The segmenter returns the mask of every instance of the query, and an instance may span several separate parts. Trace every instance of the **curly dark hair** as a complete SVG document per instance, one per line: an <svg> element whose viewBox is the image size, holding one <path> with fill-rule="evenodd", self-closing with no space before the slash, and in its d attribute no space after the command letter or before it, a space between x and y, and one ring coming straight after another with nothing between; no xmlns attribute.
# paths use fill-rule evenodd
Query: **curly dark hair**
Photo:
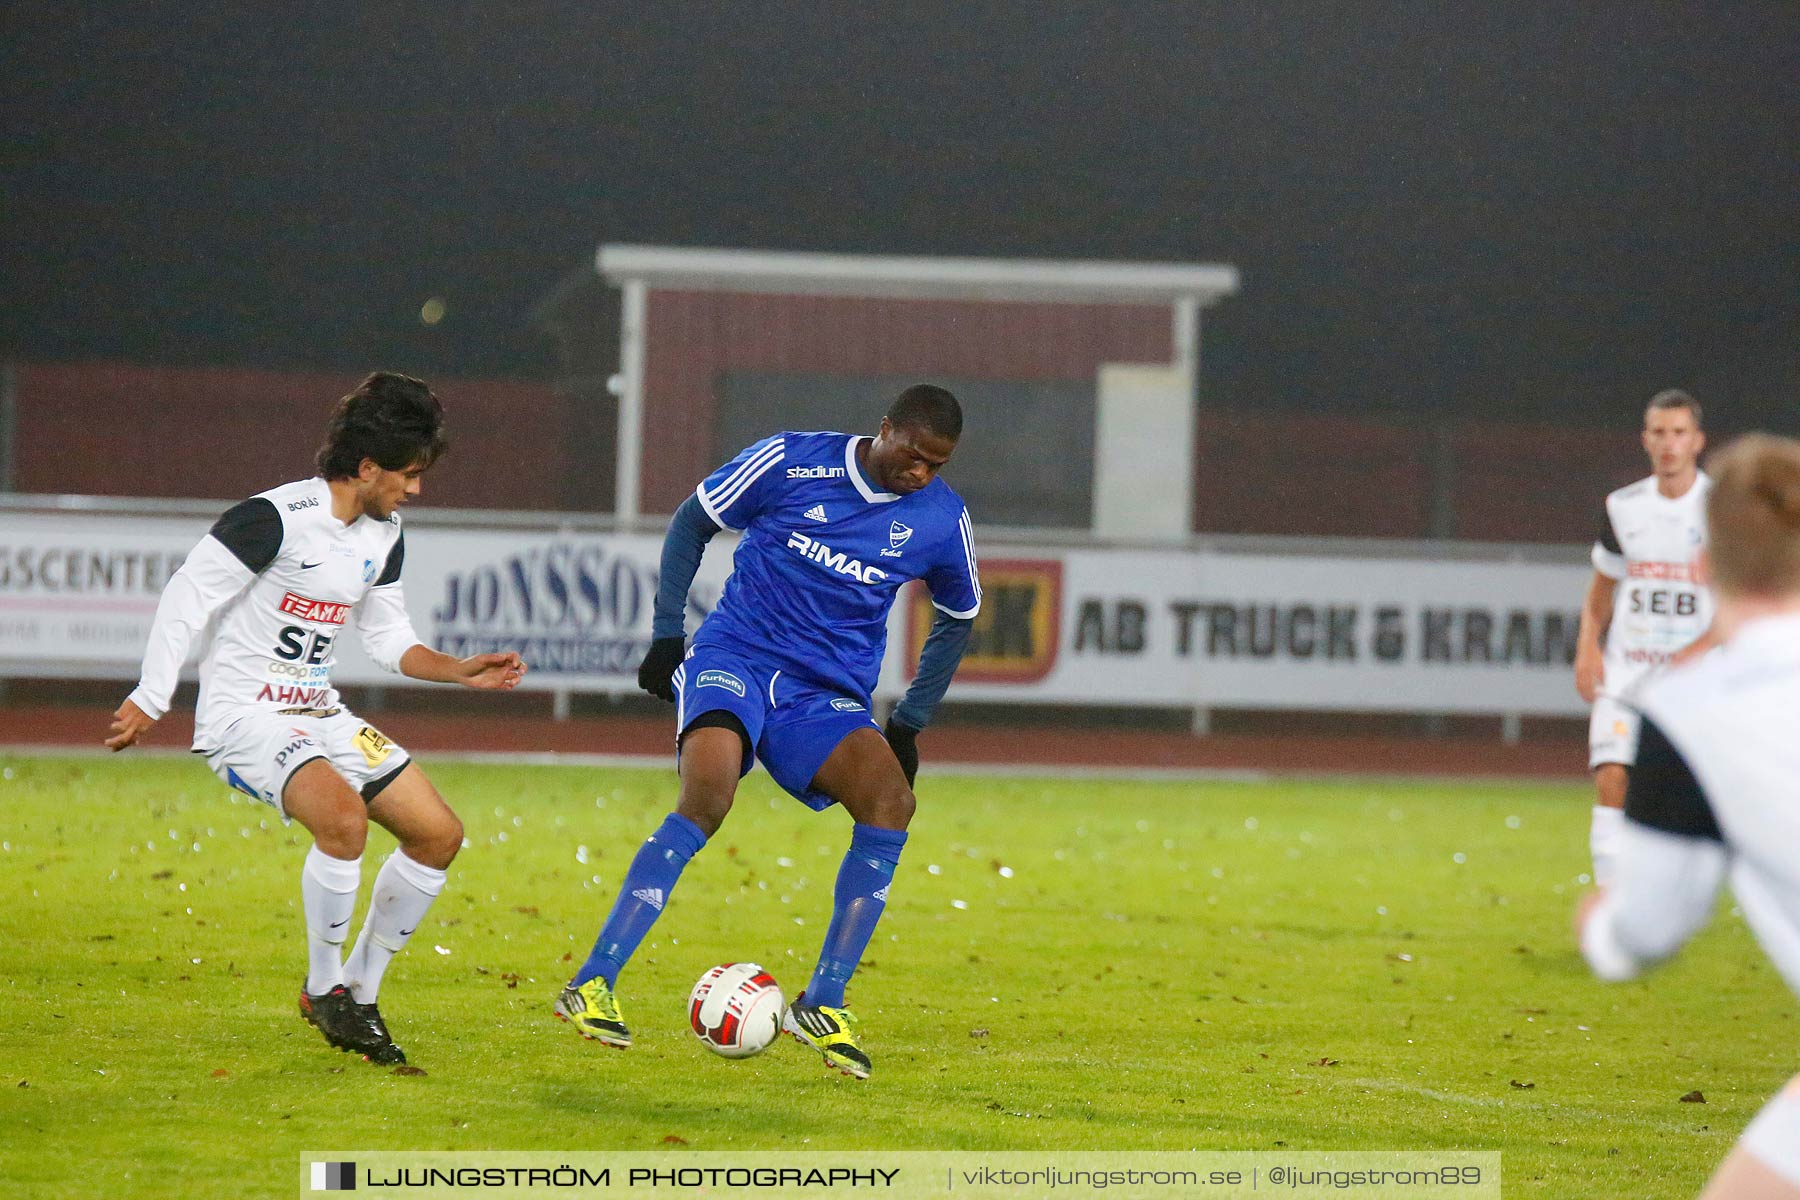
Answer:
<svg viewBox="0 0 1800 1200"><path fill-rule="evenodd" d="M315 461L318 474L328 480L358 476L363 459L371 459L387 471L429 466L447 450L442 403L422 380L394 372L378 371L370 374L357 388L338 403Z"/></svg>

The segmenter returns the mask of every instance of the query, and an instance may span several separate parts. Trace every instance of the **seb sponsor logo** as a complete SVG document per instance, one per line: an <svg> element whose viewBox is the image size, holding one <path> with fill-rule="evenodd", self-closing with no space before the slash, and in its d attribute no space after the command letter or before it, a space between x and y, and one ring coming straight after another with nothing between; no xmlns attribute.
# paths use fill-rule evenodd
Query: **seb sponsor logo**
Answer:
<svg viewBox="0 0 1800 1200"><path fill-rule="evenodd" d="M1702 612L1701 582L1697 563L1646 560L1629 563L1626 611L1633 616L1686 619L1693 622L1711 614ZM1633 629L1633 633L1640 636L1650 631L1640 626Z"/></svg>
<svg viewBox="0 0 1800 1200"><path fill-rule="evenodd" d="M601 539L552 541L529 546L495 560L468 565L446 575L441 599L430 615L433 645L440 651L462 657L478 653L516 651L530 663L533 673L634 676L648 644L648 627L657 579L656 551L638 558ZM688 616L702 620L711 610L714 597L690 592Z"/></svg>
<svg viewBox="0 0 1800 1200"><path fill-rule="evenodd" d="M982 601L956 678L970 682L1030 684L1044 679L1056 665L1060 638L1063 582L1062 564L1055 560L984 560L981 564ZM927 589L921 584L910 589L907 614L908 662L914 665L936 615Z"/></svg>
<svg viewBox="0 0 1800 1200"><path fill-rule="evenodd" d="M280 612L305 620L341 626L346 620L353 606L349 604L310 599L292 592L286 592L279 605Z"/></svg>
<svg viewBox="0 0 1800 1200"><path fill-rule="evenodd" d="M799 532L792 532L787 542L787 547L798 551L802 557L867 585L883 582L888 578L888 573L876 567L863 564L859 559L853 558Z"/></svg>

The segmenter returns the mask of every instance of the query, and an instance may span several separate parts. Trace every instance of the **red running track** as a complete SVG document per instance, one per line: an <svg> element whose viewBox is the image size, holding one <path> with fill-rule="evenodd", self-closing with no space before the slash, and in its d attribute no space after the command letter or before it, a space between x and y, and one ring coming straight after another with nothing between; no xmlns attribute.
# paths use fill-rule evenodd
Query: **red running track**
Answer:
<svg viewBox="0 0 1800 1200"><path fill-rule="evenodd" d="M926 731L919 741L927 771L931 763L1166 770L1235 770L1298 774L1356 774L1503 777L1576 780L1586 776L1586 744L1573 738L1533 740L1509 746L1496 739L1232 734L1201 737L1176 732L1103 730L1050 724L1034 727L947 726ZM541 717L457 715L391 711L372 719L385 733L423 757L435 752L538 752L672 756L672 719L648 717L579 717L559 722ZM100 749L111 715L100 708L64 707L0 707L0 746ZM170 749L186 749L192 732L191 713L175 711L155 726L145 745Z"/></svg>

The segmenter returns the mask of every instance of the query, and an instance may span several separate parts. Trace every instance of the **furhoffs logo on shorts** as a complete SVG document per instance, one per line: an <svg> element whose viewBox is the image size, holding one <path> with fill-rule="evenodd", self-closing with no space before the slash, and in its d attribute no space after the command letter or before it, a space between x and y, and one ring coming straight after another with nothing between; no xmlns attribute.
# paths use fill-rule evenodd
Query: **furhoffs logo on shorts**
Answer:
<svg viewBox="0 0 1800 1200"><path fill-rule="evenodd" d="M695 688L716 687L728 689L740 697L747 695L745 685L738 677L728 672L714 669L701 672L696 679Z"/></svg>

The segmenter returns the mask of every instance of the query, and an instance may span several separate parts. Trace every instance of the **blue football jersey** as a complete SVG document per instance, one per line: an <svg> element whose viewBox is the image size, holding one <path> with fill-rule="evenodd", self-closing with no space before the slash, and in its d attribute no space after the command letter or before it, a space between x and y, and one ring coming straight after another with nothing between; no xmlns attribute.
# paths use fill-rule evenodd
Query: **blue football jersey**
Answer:
<svg viewBox="0 0 1800 1200"><path fill-rule="evenodd" d="M700 504L719 526L743 532L720 602L698 629L693 642L755 651L779 669L867 701L877 681L885 647L888 615L901 584L922 578L937 608L957 618L973 618L980 606L980 585L969 514L962 500L940 477L910 496L880 491L856 460L857 444L870 439L831 432L786 432L755 443L705 479L696 490Z"/></svg>

